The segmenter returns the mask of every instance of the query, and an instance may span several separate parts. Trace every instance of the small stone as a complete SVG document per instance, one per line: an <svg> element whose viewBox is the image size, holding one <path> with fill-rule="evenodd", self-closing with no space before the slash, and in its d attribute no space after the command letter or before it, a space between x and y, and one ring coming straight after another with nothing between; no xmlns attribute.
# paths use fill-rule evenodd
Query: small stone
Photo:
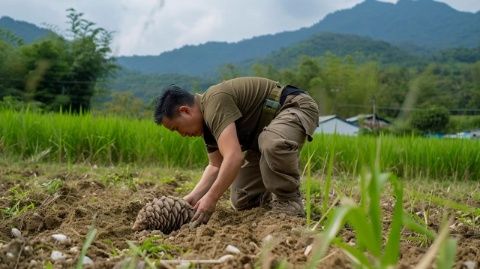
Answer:
<svg viewBox="0 0 480 269"><path fill-rule="evenodd" d="M477 269L477 265L478 265L476 261L472 261L471 260L464 262L463 265L465 268L470 269Z"/></svg>
<svg viewBox="0 0 480 269"><path fill-rule="evenodd" d="M234 258L234 256L232 255L225 255L221 257L217 260L221 263L227 262L227 261L235 259Z"/></svg>
<svg viewBox="0 0 480 269"><path fill-rule="evenodd" d="M269 234L270 235L268 235L263 238L263 242L266 243L270 242L271 240L272 242L273 236Z"/></svg>
<svg viewBox="0 0 480 269"><path fill-rule="evenodd" d="M59 251L53 250L50 256L50 257L53 261L57 261L64 260L66 258L64 254L63 253Z"/></svg>
<svg viewBox="0 0 480 269"><path fill-rule="evenodd" d="M34 266L38 264L39 263L35 260L30 260L29 264L31 265L29 266Z"/></svg>
<svg viewBox="0 0 480 269"><path fill-rule="evenodd" d="M93 265L93 261L90 257L86 256L83 258L83 265Z"/></svg>
<svg viewBox="0 0 480 269"><path fill-rule="evenodd" d="M225 248L226 252L233 254L240 254L241 252L238 248L232 245L227 245L226 250Z"/></svg>
<svg viewBox="0 0 480 269"><path fill-rule="evenodd" d="M25 245L24 250L26 253L31 253L33 250L32 246L26 246Z"/></svg>
<svg viewBox="0 0 480 269"><path fill-rule="evenodd" d="M16 228L12 228L11 231L12 235L16 238L22 238L22 236L21 231Z"/></svg>
<svg viewBox="0 0 480 269"><path fill-rule="evenodd" d="M62 234L53 234L51 237L56 241L61 244L64 244L69 243L70 240L69 239L66 235Z"/></svg>
<svg viewBox="0 0 480 269"><path fill-rule="evenodd" d="M313 248L313 244L308 245L305 249L304 254L306 256L308 256L310 254Z"/></svg>
<svg viewBox="0 0 480 269"><path fill-rule="evenodd" d="M72 247L69 249L69 253L70 252L74 254L78 253L79 252L79 248L76 246Z"/></svg>
<svg viewBox="0 0 480 269"><path fill-rule="evenodd" d="M6 255L8 259L14 259L15 257L15 255L13 253L9 252L7 252Z"/></svg>

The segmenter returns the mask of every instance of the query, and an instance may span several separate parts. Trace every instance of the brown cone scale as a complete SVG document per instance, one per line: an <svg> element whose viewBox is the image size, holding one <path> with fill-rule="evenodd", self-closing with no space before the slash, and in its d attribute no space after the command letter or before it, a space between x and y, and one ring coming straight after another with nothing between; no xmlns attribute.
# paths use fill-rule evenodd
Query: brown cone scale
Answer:
<svg viewBox="0 0 480 269"><path fill-rule="evenodd" d="M190 222L190 221L194 214L193 208L184 200L180 198L169 196L162 196L162 197L154 199L143 207L138 214L132 229L136 231L147 230L159 230L166 234L168 234L175 230L177 230L184 224Z"/></svg>

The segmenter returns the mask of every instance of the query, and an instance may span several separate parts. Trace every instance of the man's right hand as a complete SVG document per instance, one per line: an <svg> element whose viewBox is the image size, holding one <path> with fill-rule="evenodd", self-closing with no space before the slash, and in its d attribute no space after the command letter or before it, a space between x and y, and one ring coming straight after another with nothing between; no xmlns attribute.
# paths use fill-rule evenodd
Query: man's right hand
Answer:
<svg viewBox="0 0 480 269"><path fill-rule="evenodd" d="M188 202L191 206L195 206L197 202L201 199L203 195L197 194L194 190L187 195L183 197L184 200Z"/></svg>

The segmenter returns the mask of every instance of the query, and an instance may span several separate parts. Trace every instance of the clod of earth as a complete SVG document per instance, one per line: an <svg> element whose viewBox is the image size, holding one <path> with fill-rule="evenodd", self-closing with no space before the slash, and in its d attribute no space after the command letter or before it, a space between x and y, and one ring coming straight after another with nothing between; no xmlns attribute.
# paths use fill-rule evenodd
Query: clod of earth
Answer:
<svg viewBox="0 0 480 269"><path fill-rule="evenodd" d="M189 222L194 214L194 209L184 200L180 198L169 196L163 196L159 198L154 198L154 200L148 203L142 208L138 214L132 229L136 231L149 230L159 230L166 234L168 234L175 230L177 230L183 225Z"/></svg>

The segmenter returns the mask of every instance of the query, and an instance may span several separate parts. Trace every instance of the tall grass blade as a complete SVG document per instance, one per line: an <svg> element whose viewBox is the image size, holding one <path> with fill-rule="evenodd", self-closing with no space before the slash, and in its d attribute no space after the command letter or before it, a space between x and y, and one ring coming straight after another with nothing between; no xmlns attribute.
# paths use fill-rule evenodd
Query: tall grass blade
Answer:
<svg viewBox="0 0 480 269"><path fill-rule="evenodd" d="M439 254L437 260L437 269L447 269L454 268L455 258L456 254L456 250L457 244L455 239L449 238L443 243L444 244L440 247Z"/></svg>
<svg viewBox="0 0 480 269"><path fill-rule="evenodd" d="M92 226L89 230L88 232L81 251L75 268L78 269L82 269L83 267L83 261L86 255L87 251L94 239L96 235L97 231L97 229Z"/></svg>
<svg viewBox="0 0 480 269"><path fill-rule="evenodd" d="M340 240L334 240L333 243L335 245L342 249L347 256L356 264L359 265L364 268L375 268L371 266L371 262L363 252L345 243Z"/></svg>
<svg viewBox="0 0 480 269"><path fill-rule="evenodd" d="M390 178L391 185L392 184L395 197L395 205L394 205L390 230L385 248L384 254L381 260L382 266L387 267L391 265L395 265L398 261L400 252L400 242L401 232L403 221L402 222L403 208L403 188L401 184L396 177L392 176Z"/></svg>
<svg viewBox="0 0 480 269"><path fill-rule="evenodd" d="M317 267L319 261L324 257L328 250L328 248L331 243L335 238L337 234L343 226L345 222L345 218L348 213L352 210L353 206L349 205L344 205L332 211L332 216L328 218L329 222L325 230L321 234L321 238L316 242L319 242L312 252L312 256L305 266L305 268L312 269Z"/></svg>
<svg viewBox="0 0 480 269"><path fill-rule="evenodd" d="M331 184L334 165L335 151L335 139L330 151L329 157L328 161L327 174L325 178L325 182L323 191L322 204L322 214L326 214L326 212L328 208L329 199L330 195Z"/></svg>
<svg viewBox="0 0 480 269"><path fill-rule="evenodd" d="M452 221L448 221L448 222L444 224L439 233L438 236L430 247L427 252L414 269L425 269L430 268L431 264L432 264L435 257L439 252L443 245L448 245L446 246L450 249L447 249L449 255L451 250L451 243L447 244L444 243L448 240L449 231L449 227Z"/></svg>
<svg viewBox="0 0 480 269"><path fill-rule="evenodd" d="M369 218L361 208L357 207L352 208L346 217L348 223L353 227L357 241L357 248L362 250L367 249L375 256L380 256L381 250L382 245L372 240L375 235L374 229L369 220Z"/></svg>
<svg viewBox="0 0 480 269"><path fill-rule="evenodd" d="M404 226L408 229L419 234L425 235L426 236L431 240L435 239L436 235L435 233L426 227L417 223L408 213L404 211L402 215L402 221Z"/></svg>

